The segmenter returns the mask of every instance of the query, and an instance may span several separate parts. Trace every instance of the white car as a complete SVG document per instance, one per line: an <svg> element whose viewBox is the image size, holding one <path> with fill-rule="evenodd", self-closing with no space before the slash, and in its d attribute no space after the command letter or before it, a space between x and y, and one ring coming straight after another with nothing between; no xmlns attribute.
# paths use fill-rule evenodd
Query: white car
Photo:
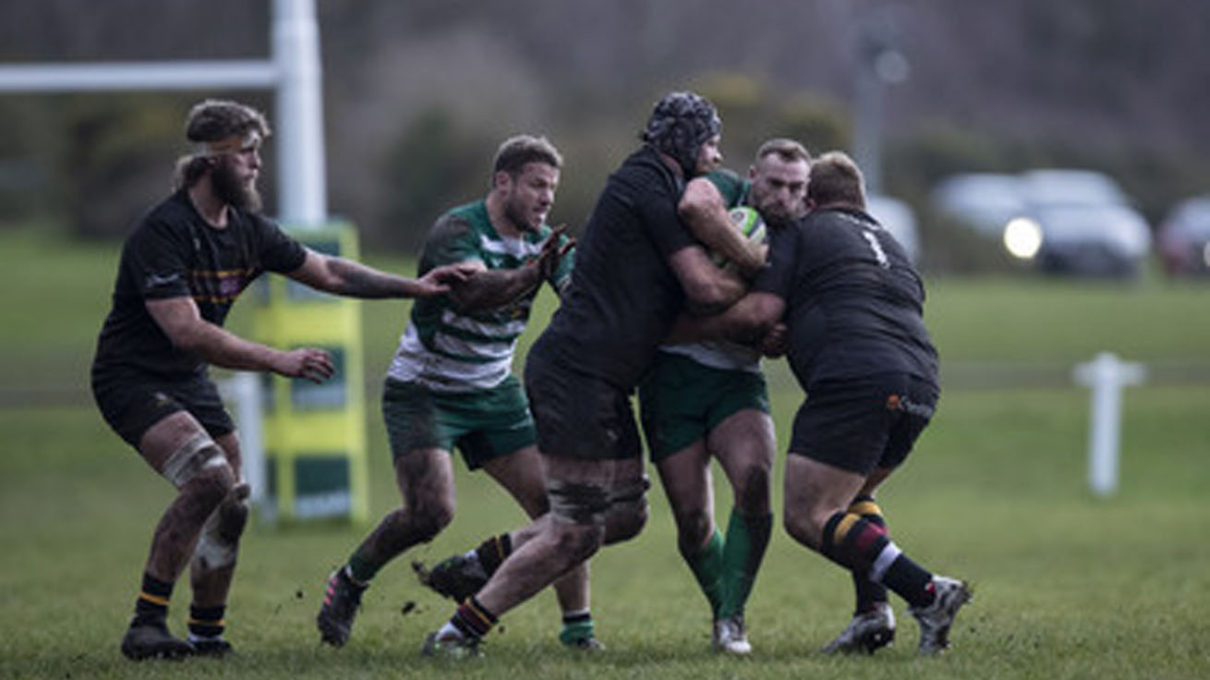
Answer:
<svg viewBox="0 0 1210 680"><path fill-rule="evenodd" d="M938 214L961 223L984 235L999 238L1009 220L1024 214L1026 208L1022 187L1022 180L1016 175L993 173L960 173L948 177L939 182L930 194L930 204Z"/></svg>

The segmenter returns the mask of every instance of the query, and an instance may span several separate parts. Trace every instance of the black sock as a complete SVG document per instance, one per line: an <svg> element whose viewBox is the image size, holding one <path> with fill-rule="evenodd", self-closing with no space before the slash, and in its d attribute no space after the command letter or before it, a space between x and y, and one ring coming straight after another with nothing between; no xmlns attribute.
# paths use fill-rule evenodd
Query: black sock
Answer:
<svg viewBox="0 0 1210 680"><path fill-rule="evenodd" d="M199 607L191 604L188 627L191 634L198 637L211 638L221 637L225 628L225 604L214 607Z"/></svg>
<svg viewBox="0 0 1210 680"><path fill-rule="evenodd" d="M889 567L882 579L883 583L891 590L902 597L913 607L924 607L932 604L935 594L932 584L932 574L913 561L904 554L900 554Z"/></svg>
<svg viewBox="0 0 1210 680"><path fill-rule="evenodd" d="M166 620L169 603L174 585L173 583L161 581L148 573L144 573L141 592L136 600L134 619L132 621L132 626L137 625L154 624L163 625Z"/></svg>
<svg viewBox="0 0 1210 680"><path fill-rule="evenodd" d="M497 617L488 610L472 596L465 601L458 609L450 622L455 627L467 637L477 639L484 637L498 621Z"/></svg>
<svg viewBox="0 0 1210 680"><path fill-rule="evenodd" d="M503 561L511 554L512 548L510 535L506 533L498 536L494 536L484 541L475 551L484 570L489 578L493 575Z"/></svg>

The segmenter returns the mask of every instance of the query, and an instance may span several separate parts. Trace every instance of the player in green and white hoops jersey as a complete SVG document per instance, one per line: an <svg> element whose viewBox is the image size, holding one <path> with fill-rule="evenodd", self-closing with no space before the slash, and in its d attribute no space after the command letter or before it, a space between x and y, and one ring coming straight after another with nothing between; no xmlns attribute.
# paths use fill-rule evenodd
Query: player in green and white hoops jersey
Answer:
<svg viewBox="0 0 1210 680"><path fill-rule="evenodd" d="M572 240L545 223L553 201L563 159L546 139L522 135L505 140L496 156L488 197L447 211L433 226L425 244L419 267L421 272L449 263L467 264L478 270L449 294L414 307L385 380L382 408L403 505L387 515L328 581L317 623L323 641L339 646L347 641L364 590L382 566L415 544L430 541L453 519L455 504L452 452L456 446L469 469L485 469L533 518L546 513L548 506L533 422L525 395L511 369L516 343L528 320L533 300L544 280L561 294L569 282L574 256ZM577 648L598 648L589 611L588 569L585 563L554 584L565 622L560 639ZM510 536L492 538L482 549L488 561L508 555Z"/></svg>
<svg viewBox="0 0 1210 680"><path fill-rule="evenodd" d="M679 550L709 601L713 616L713 644L716 650L745 655L751 651L744 624L744 608L771 535L770 476L776 445L766 385L760 369L760 352L755 348L719 341L664 345L639 390L642 422L651 458L657 467L677 525ZM789 139L771 139L760 147L746 180L727 170L716 171L688 183L679 211L691 230L712 248L750 274L764 266L764 251L735 236L726 209L743 205L757 209L769 228L780 228L804 213L810 156L802 145ZM715 526L710 459L716 458L730 481L734 498L725 538Z"/></svg>

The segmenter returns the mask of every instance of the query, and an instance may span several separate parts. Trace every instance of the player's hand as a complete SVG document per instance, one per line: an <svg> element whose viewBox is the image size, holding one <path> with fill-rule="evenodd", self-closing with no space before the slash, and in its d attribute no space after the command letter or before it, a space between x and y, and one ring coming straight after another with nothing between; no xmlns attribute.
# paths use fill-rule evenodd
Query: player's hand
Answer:
<svg viewBox="0 0 1210 680"><path fill-rule="evenodd" d="M545 280L550 278L558 268L562 258L575 246L575 239L568 237L564 242L560 243L566 232L566 226L561 224L552 228L552 232L544 243L541 251L536 262L541 278Z"/></svg>
<svg viewBox="0 0 1210 680"><path fill-rule="evenodd" d="M312 348L302 348L279 353L276 364L273 368L274 372L286 377L307 379L315 383L321 383L333 376L335 372L335 367L329 353L323 350Z"/></svg>
<svg viewBox="0 0 1210 680"><path fill-rule="evenodd" d="M418 298L435 296L449 292L451 286L464 282L482 268L469 263L457 263L433 268L415 280L414 297Z"/></svg>
<svg viewBox="0 0 1210 680"><path fill-rule="evenodd" d="M760 350L765 357L775 358L783 356L788 351L788 328L786 324L782 322L778 322L772 326L760 341Z"/></svg>

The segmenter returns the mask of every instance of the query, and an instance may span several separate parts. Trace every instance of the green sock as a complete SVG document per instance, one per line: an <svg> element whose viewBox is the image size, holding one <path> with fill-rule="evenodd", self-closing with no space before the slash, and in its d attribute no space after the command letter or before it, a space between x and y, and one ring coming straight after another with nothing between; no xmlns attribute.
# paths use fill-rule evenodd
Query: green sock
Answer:
<svg viewBox="0 0 1210 680"><path fill-rule="evenodd" d="M359 584L368 584L374 577L381 567L381 565L376 565L365 559L358 553L354 553L349 559L348 564L349 574L354 581Z"/></svg>
<svg viewBox="0 0 1210 680"><path fill-rule="evenodd" d="M710 603L712 614L717 618L720 608L723 604L724 592L723 572L724 558L723 538L717 528L704 547L694 555L682 555L696 578L703 593Z"/></svg>
<svg viewBox="0 0 1210 680"><path fill-rule="evenodd" d="M564 614L563 619L563 626L558 639L565 645L575 645L579 640L591 639L595 637L593 618L588 610L572 614Z"/></svg>
<svg viewBox="0 0 1210 680"><path fill-rule="evenodd" d="M743 515L733 508L731 513L722 555L722 577L724 600L718 613L722 618L742 614L771 536L772 514L751 517Z"/></svg>

